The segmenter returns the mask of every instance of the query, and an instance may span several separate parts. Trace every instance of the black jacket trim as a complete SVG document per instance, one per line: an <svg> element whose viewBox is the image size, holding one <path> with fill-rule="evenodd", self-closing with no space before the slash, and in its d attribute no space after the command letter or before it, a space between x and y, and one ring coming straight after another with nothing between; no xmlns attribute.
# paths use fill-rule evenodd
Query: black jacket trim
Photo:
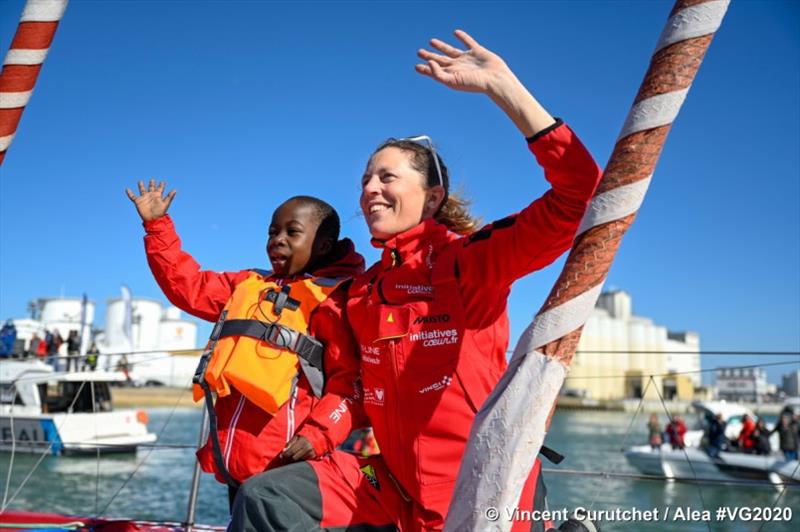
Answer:
<svg viewBox="0 0 800 532"><path fill-rule="evenodd" d="M559 118L555 118L555 123L549 126L530 137L525 137L528 144L535 142L535 141L554 130L560 126L564 124L563 120Z"/></svg>

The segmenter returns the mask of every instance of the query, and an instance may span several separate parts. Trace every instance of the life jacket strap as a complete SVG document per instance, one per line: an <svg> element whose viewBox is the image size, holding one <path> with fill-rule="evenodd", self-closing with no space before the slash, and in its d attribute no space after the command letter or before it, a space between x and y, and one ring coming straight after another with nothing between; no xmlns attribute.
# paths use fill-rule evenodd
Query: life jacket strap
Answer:
<svg viewBox="0 0 800 532"><path fill-rule="evenodd" d="M261 340L277 348L289 350L306 361L313 367L321 371L323 367L324 345L313 337L277 323L271 323L250 319L233 319L225 321L221 329L220 338L235 336L245 336Z"/></svg>
<svg viewBox="0 0 800 532"><path fill-rule="evenodd" d="M563 461L565 457L553 449L546 446L542 445L539 453L546 458L553 464L558 464Z"/></svg>
<svg viewBox="0 0 800 532"><path fill-rule="evenodd" d="M197 369L193 378L193 382L199 385L203 391L205 403L209 418L209 435L212 445L212 454L218 471L230 487L238 488L240 484L231 475L226 466L221 447L217 430L217 418L213 400L213 394L208 383L205 378L205 374L209 361L219 339L227 316L227 310L224 310L221 314L212 331L209 341L205 350L200 359Z"/></svg>

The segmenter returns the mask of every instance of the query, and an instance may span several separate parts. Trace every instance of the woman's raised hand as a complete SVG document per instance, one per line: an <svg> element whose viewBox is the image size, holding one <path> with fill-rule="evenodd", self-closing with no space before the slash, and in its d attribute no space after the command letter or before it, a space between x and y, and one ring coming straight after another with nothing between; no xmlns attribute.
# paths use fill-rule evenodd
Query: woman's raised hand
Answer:
<svg viewBox="0 0 800 532"><path fill-rule="evenodd" d="M418 56L427 63L416 65L416 71L430 77L453 89L469 92L477 92L489 94L504 82L514 78L513 74L505 63L499 56L482 46L468 34L461 30L456 30L455 35L468 49L462 50L437 39L431 39L430 46L442 53L438 54L424 49L418 50Z"/></svg>
<svg viewBox="0 0 800 532"><path fill-rule="evenodd" d="M456 30L455 35L468 49L462 50L437 39L432 39L429 44L441 54L422 49L417 54L427 63L415 65L417 71L436 80L453 89L486 94L507 114L527 139L555 123L555 120L535 99L500 57L482 46L463 30Z"/></svg>
<svg viewBox="0 0 800 532"><path fill-rule="evenodd" d="M130 189L126 189L126 193L130 200L134 203L139 214L143 221L152 221L165 215L176 193L175 189L171 191L164 197L165 182L160 182L157 187L155 180L151 179L147 188L142 181L138 181L139 197Z"/></svg>

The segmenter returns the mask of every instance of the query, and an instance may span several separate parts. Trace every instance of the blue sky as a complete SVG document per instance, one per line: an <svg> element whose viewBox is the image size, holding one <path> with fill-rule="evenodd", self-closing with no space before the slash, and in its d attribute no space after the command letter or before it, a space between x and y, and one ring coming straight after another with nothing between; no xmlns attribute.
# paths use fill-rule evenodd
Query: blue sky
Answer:
<svg viewBox="0 0 800 532"><path fill-rule="evenodd" d="M72 0L0 173L0 317L23 317L29 298L86 293L102 307L126 282L136 296L164 299L145 264L139 219L122 189L152 176L179 190L171 211L186 247L207 269L226 270L266 266L266 228L273 208L291 194L312 193L329 200L343 216L343 229L371 262L377 258L362 220L356 215L359 177L371 150L386 137L427 133L435 139L456 181L474 201L474 211L488 221L518 210L546 191L546 183L512 123L483 96L454 92L414 73L415 51L434 36L450 40L455 27L467 30L484 45L500 54L551 113L565 119L604 166L644 72L672 2L481 2L391 3L133 2ZM674 330L697 330L705 350L800 351L800 9L795 2L738 0L732 4L671 133L642 210L624 241L605 287L625 288L634 297L634 311ZM516 283L509 306L514 340L544 300L560 269L559 264ZM5 55L24 4L22 0L0 2L0 46ZM765 357L706 357L703 366L788 360ZM772 380L797 365L769 369Z"/></svg>

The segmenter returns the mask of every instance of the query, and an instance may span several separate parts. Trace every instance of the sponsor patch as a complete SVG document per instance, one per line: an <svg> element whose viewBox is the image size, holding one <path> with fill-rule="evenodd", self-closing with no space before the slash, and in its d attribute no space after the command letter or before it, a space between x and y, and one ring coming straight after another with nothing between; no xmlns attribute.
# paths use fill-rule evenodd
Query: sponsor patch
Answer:
<svg viewBox="0 0 800 532"><path fill-rule="evenodd" d="M367 345L361 344L360 346L361 358L362 362L375 365L379 365L381 361L380 358L381 352L380 347L372 345Z"/></svg>
<svg viewBox="0 0 800 532"><path fill-rule="evenodd" d="M371 404L377 406L384 406L384 388L364 388L364 403Z"/></svg>
<svg viewBox="0 0 800 532"><path fill-rule="evenodd" d="M360 468L361 471L364 475L367 480L375 489L380 490L380 485L376 474L373 465L366 465Z"/></svg>
<svg viewBox="0 0 800 532"><path fill-rule="evenodd" d="M458 343L458 330L454 328L450 329L438 329L427 331L421 331L409 334L409 340L413 342L421 341L424 348L425 347L433 347L447 345L453 345Z"/></svg>
<svg viewBox="0 0 800 532"><path fill-rule="evenodd" d="M420 389L419 392L421 394L425 394L429 392L435 391L439 391L449 386L452 382L452 377L444 375L440 380L433 383Z"/></svg>
<svg viewBox="0 0 800 532"><path fill-rule="evenodd" d="M450 315L445 313L445 314L432 315L428 316L419 316L414 320L413 324L422 324L441 323L445 323L449 322L451 318Z"/></svg>
<svg viewBox="0 0 800 532"><path fill-rule="evenodd" d="M431 295L433 292L433 285L415 284L396 284L395 289L406 292L409 295Z"/></svg>
<svg viewBox="0 0 800 532"><path fill-rule="evenodd" d="M338 423L342 418L342 417L348 410L348 404L351 400L348 398L344 398L339 404L329 415L329 417L334 423Z"/></svg>

